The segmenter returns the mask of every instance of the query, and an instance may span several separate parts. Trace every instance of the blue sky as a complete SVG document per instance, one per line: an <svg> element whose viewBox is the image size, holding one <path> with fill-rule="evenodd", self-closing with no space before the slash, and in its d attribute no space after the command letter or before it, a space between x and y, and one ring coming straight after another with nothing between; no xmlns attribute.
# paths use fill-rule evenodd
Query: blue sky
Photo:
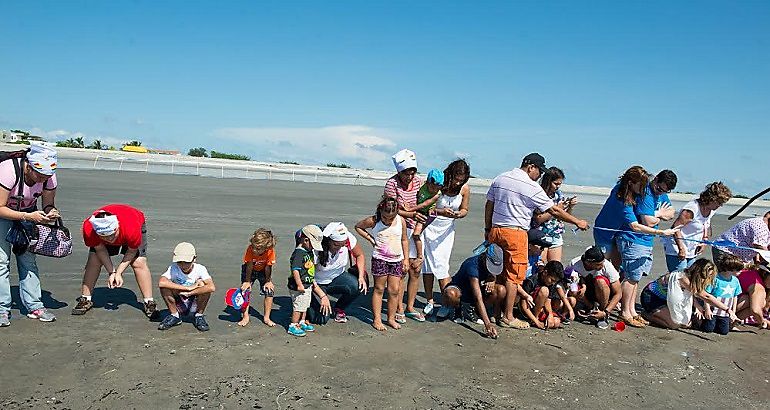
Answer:
<svg viewBox="0 0 770 410"><path fill-rule="evenodd" d="M256 160L292 160L304 163L342 162L365 168L390 169L389 155L406 146L416 151L421 168L441 167L459 155L468 158L474 175L490 177L518 165L522 156L535 150L566 171L568 184L609 186L626 167L639 163L652 172L671 167L681 176L678 190L699 191L706 182L723 179L735 192L751 195L767 186L767 141L770 119L770 2L654 2L452 2L448 1L386 2L336 1L332 2L60 1L0 1L0 128L30 129L52 140L80 135L116 144L136 138L148 146L186 150L197 146L249 155Z"/></svg>

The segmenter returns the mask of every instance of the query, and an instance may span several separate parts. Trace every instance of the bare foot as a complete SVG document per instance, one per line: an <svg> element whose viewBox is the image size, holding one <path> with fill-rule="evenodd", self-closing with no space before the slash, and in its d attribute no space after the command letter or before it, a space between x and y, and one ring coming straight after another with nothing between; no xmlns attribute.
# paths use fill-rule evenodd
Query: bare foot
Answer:
<svg viewBox="0 0 770 410"><path fill-rule="evenodd" d="M263 323L269 327L275 327L276 325L277 324L268 318L265 318L263 321Z"/></svg>
<svg viewBox="0 0 770 410"><path fill-rule="evenodd" d="M381 321L377 321L372 323L372 327L379 331L385 331L386 329L386 328Z"/></svg>
<svg viewBox="0 0 770 410"><path fill-rule="evenodd" d="M244 327L248 325L250 320L249 316L245 316L242 320L238 322L238 326Z"/></svg>
<svg viewBox="0 0 770 410"><path fill-rule="evenodd" d="M394 329L396 330L401 329L401 324L398 323L395 319L389 319L388 321L388 325Z"/></svg>

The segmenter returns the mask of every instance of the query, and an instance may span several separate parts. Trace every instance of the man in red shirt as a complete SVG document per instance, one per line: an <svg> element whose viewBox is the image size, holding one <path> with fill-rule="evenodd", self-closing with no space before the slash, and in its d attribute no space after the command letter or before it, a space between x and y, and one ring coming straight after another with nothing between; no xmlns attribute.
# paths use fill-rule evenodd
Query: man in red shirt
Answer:
<svg viewBox="0 0 770 410"><path fill-rule="evenodd" d="M77 300L77 304L72 311L72 315L82 315L93 307L92 294L102 266L109 272L108 289L119 288L123 286L123 274L129 266L133 269L139 288L143 296L144 311L148 318L154 318L157 314L157 307L152 295L153 284L146 258L146 235L145 216L141 211L128 205L118 204L110 204L100 208L84 221L82 231L85 244L90 250L85 269L82 285L82 295ZM113 264L110 256L124 255L117 267Z"/></svg>

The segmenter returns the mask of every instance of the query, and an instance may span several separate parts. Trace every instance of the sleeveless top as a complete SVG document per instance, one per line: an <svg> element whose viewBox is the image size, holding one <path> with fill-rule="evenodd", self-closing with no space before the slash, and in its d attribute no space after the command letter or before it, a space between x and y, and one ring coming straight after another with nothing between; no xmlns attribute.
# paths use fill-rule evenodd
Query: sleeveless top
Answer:
<svg viewBox="0 0 770 410"><path fill-rule="evenodd" d="M377 222L370 234L374 237L376 245L373 250L372 258L382 260L388 262L401 262L404 258L402 246L402 217L397 216L391 225L385 225L381 220Z"/></svg>
<svg viewBox="0 0 770 410"><path fill-rule="evenodd" d="M681 210L690 210L693 214L693 219L681 228L681 233L685 239L703 240L706 233L710 225L711 219L715 212L713 211L707 216L701 215L700 207L697 200L690 200ZM678 255L678 248L673 237L665 237L663 240L664 250L667 255ZM684 241L686 252L686 257L691 258L695 257L696 247L700 244L690 241Z"/></svg>

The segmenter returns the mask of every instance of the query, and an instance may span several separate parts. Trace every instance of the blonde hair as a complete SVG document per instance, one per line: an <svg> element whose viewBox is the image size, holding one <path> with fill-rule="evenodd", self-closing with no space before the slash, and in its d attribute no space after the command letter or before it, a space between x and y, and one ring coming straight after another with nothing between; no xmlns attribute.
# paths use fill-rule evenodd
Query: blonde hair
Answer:
<svg viewBox="0 0 770 410"><path fill-rule="evenodd" d="M689 278L691 292L696 295L705 291L706 287L714 284L717 271L715 264L711 261L703 258L699 258L689 267L684 270L685 275Z"/></svg>
<svg viewBox="0 0 770 410"><path fill-rule="evenodd" d="M263 249L270 249L275 247L276 243L276 238L269 229L264 228L260 228L255 231L250 240L253 247Z"/></svg>

